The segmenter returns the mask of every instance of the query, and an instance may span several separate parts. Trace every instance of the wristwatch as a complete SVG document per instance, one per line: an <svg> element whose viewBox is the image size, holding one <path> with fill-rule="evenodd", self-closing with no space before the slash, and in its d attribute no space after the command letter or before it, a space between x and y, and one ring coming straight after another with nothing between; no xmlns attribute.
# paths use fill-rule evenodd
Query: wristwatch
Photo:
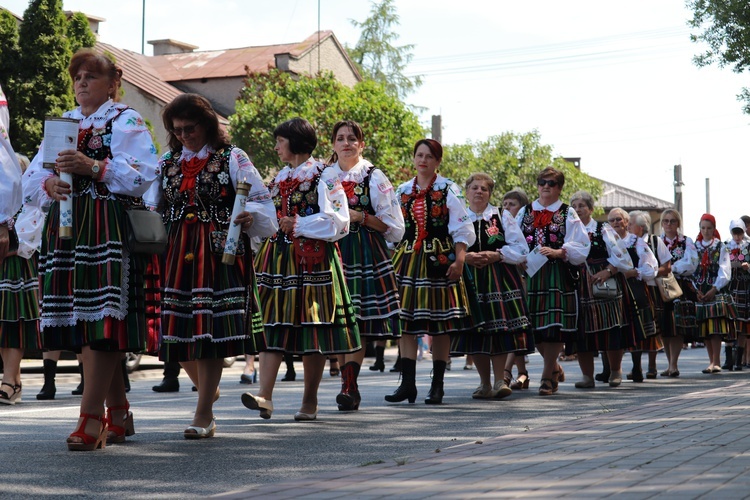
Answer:
<svg viewBox="0 0 750 500"><path fill-rule="evenodd" d="M100 172L100 167L98 161L99 160L95 160L93 165L91 169L93 175L91 176L95 179L97 179Z"/></svg>

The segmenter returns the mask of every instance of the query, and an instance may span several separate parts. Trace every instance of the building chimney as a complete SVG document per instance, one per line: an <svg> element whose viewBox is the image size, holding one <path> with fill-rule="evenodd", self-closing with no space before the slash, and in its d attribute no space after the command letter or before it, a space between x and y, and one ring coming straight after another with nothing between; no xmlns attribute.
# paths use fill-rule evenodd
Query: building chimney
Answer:
<svg viewBox="0 0 750 500"><path fill-rule="evenodd" d="M197 46L171 39L162 39L160 40L154 40L147 42L153 46L153 56L186 53L190 53L199 48Z"/></svg>

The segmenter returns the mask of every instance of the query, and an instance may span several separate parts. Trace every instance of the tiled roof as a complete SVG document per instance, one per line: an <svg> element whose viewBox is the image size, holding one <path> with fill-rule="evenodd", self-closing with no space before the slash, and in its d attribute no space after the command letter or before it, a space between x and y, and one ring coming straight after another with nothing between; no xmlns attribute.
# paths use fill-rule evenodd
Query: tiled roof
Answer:
<svg viewBox="0 0 750 500"><path fill-rule="evenodd" d="M595 204L607 210L617 207L622 208L627 211L634 210L663 210L669 208L675 208L674 203L663 200L601 179L597 179L602 183L602 194Z"/></svg>
<svg viewBox="0 0 750 500"><path fill-rule="evenodd" d="M117 48L108 44L97 42L96 47L98 51L111 53L114 57L116 62L123 70L123 79L135 86L145 93L166 104L172 101L174 98L183 93L173 86L163 81L159 74L152 66L150 62L152 58L133 52L123 49Z"/></svg>
<svg viewBox="0 0 750 500"><path fill-rule="evenodd" d="M274 45L207 51L202 51L154 56L149 59L164 81L172 82L186 80L199 80L205 78L216 78L246 76L246 65L252 72L264 72L271 68L275 67L276 61L275 56L279 54L289 54L296 59L316 46L318 42L318 32L301 42ZM334 35L332 31L320 31L320 42Z"/></svg>

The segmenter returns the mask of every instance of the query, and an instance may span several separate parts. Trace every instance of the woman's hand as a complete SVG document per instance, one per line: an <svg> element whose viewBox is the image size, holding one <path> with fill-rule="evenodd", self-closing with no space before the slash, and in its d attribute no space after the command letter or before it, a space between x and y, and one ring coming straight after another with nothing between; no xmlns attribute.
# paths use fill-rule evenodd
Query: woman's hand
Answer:
<svg viewBox="0 0 750 500"><path fill-rule="evenodd" d="M447 278L452 281L456 281L460 279L463 273L464 264L463 260L458 260L458 258L455 262L450 265L446 273Z"/></svg>
<svg viewBox="0 0 750 500"><path fill-rule="evenodd" d="M704 294L698 296L701 302L712 302L715 297L718 291L715 287L712 287L709 291Z"/></svg>
<svg viewBox="0 0 750 500"><path fill-rule="evenodd" d="M593 283L601 284L611 277L611 276L610 272L606 269L603 270L599 272L598 272L592 276L591 275L590 281Z"/></svg>
<svg viewBox="0 0 750 500"><path fill-rule="evenodd" d="M741 268L746 271L750 270L750 264L746 262L744 262L741 264Z"/></svg>
<svg viewBox="0 0 750 500"><path fill-rule="evenodd" d="M58 172L66 172L83 176L93 177L92 167L93 167L95 160L88 157L81 152L76 150L64 150L58 154L55 167Z"/></svg>
<svg viewBox="0 0 750 500"><path fill-rule="evenodd" d="M249 229L252 226L254 219L251 213L246 211L243 211L235 218L234 223L242 226L242 230L245 231Z"/></svg>
<svg viewBox="0 0 750 500"><path fill-rule="evenodd" d="M71 186L67 183L61 180L58 176L55 175L50 177L46 180L44 185L47 193L53 200L58 201L65 200L67 196L71 194Z"/></svg>
<svg viewBox="0 0 750 500"><path fill-rule="evenodd" d="M479 268L486 266L486 259L478 252L470 252L466 254L465 259L465 263L471 266Z"/></svg>
<svg viewBox="0 0 750 500"><path fill-rule="evenodd" d="M282 217L279 221L279 226L280 230L288 236L292 237L293 235L294 228L296 221L296 217L285 216L287 217Z"/></svg>
<svg viewBox="0 0 750 500"><path fill-rule="evenodd" d="M355 210L349 209L349 217L351 222L363 223L364 219L364 212L357 211Z"/></svg>
<svg viewBox="0 0 750 500"><path fill-rule="evenodd" d="M553 249L549 247L543 247L540 249L540 253L548 258L553 259L563 259L565 256L565 249Z"/></svg>

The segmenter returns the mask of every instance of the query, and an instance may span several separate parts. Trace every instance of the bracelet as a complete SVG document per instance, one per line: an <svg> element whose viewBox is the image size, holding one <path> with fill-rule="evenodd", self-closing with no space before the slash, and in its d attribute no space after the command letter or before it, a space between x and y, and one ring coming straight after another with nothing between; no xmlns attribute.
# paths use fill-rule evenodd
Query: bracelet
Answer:
<svg viewBox="0 0 750 500"><path fill-rule="evenodd" d="M606 268L610 274L611 277L612 275L613 277L614 273L611 268L608 267Z"/></svg>
<svg viewBox="0 0 750 500"><path fill-rule="evenodd" d="M366 223L367 217L367 212L363 211L362 214L362 219L360 223L363 227Z"/></svg>

